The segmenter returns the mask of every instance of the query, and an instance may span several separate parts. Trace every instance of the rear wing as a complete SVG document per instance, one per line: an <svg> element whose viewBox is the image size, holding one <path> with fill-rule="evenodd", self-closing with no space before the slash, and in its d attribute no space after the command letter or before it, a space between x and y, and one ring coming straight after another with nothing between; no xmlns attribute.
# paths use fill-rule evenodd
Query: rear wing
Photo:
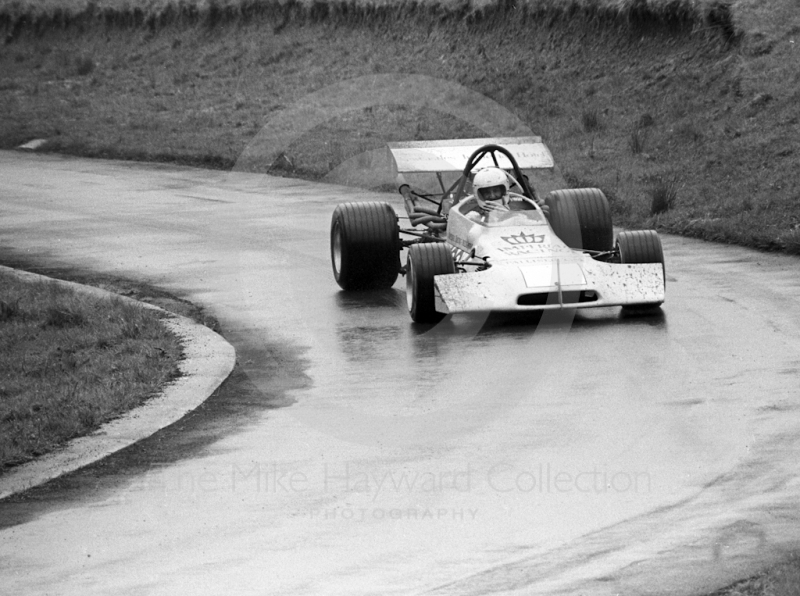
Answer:
<svg viewBox="0 0 800 596"><path fill-rule="evenodd" d="M401 174L432 173L461 173L470 156L481 147L488 144L501 145L510 152L522 170L553 169L555 165L552 155L539 136L523 137L440 140L438 141L402 142L389 143L387 146L394 176ZM477 164L478 168L494 166L506 169L513 167L508 159L500 153L496 164L488 155Z"/></svg>

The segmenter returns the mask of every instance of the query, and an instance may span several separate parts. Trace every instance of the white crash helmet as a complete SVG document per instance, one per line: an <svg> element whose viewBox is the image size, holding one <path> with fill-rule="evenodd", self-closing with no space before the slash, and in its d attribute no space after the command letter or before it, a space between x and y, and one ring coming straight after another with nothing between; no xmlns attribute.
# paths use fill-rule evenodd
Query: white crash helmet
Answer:
<svg viewBox="0 0 800 596"><path fill-rule="evenodd" d="M496 206L500 205L507 206L510 199L508 193L510 185L507 173L502 169L495 167L488 167L480 170L474 175L473 182L473 193L480 207L485 208L490 204Z"/></svg>

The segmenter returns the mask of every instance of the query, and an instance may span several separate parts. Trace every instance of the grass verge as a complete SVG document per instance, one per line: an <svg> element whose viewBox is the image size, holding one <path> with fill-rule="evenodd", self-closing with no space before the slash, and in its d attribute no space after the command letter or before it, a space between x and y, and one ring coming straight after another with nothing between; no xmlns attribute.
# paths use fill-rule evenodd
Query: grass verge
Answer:
<svg viewBox="0 0 800 596"><path fill-rule="evenodd" d="M178 375L178 363L183 354L178 340L161 322L162 314L122 299L101 299L80 294L52 282L27 282L0 270L0 425L0 471L45 453L74 437L87 434L105 422L138 405L159 392L164 384Z"/></svg>

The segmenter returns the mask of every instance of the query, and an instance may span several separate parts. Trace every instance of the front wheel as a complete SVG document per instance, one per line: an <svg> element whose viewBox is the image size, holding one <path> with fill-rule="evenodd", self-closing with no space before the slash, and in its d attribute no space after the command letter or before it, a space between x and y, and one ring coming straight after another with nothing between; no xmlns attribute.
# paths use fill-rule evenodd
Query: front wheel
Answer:
<svg viewBox="0 0 800 596"><path fill-rule="evenodd" d="M446 316L435 309L435 298L434 277L438 275L455 273L455 266L451 252L444 243L423 243L412 245L409 250L406 269L406 289L407 303L412 320L417 323L436 323Z"/></svg>
<svg viewBox="0 0 800 596"><path fill-rule="evenodd" d="M374 202L338 204L332 216L330 241L331 247L331 258L334 278L343 290L385 289L393 285L400 271L400 252L401 246L397 216L389 203Z"/></svg>
<svg viewBox="0 0 800 596"><path fill-rule="evenodd" d="M666 283L664 256L661 242L656 231L652 230L621 231L617 238L617 247L620 257L620 262L624 264L658 263L662 264L662 272L665 285ZM647 304L622 306L625 311L639 311L657 308L662 303L651 303Z"/></svg>

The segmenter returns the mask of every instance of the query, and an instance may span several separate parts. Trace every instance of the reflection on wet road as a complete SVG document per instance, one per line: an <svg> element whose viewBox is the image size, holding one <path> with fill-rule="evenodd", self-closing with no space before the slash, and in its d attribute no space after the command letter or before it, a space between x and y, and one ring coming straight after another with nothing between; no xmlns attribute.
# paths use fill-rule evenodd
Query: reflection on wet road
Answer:
<svg viewBox="0 0 800 596"><path fill-rule="evenodd" d="M132 457L151 464L126 466L124 455L0 505L0 579L11 591L26 593L178 593L362 594L613 593L667 587L674 594L717 586L794 546L797 540L797 378L800 356L797 260L666 237L668 296L661 315L627 318L616 308L539 315L456 315L431 328L410 324L401 277L391 290L350 296L339 291L329 270L328 225L336 202L375 198L349 189L260 176L2 153L0 244L29 262L67 271L77 267L144 280L209 307L238 351L237 391L214 396L204 408L132 450ZM57 189L38 183L44 170Z"/></svg>

